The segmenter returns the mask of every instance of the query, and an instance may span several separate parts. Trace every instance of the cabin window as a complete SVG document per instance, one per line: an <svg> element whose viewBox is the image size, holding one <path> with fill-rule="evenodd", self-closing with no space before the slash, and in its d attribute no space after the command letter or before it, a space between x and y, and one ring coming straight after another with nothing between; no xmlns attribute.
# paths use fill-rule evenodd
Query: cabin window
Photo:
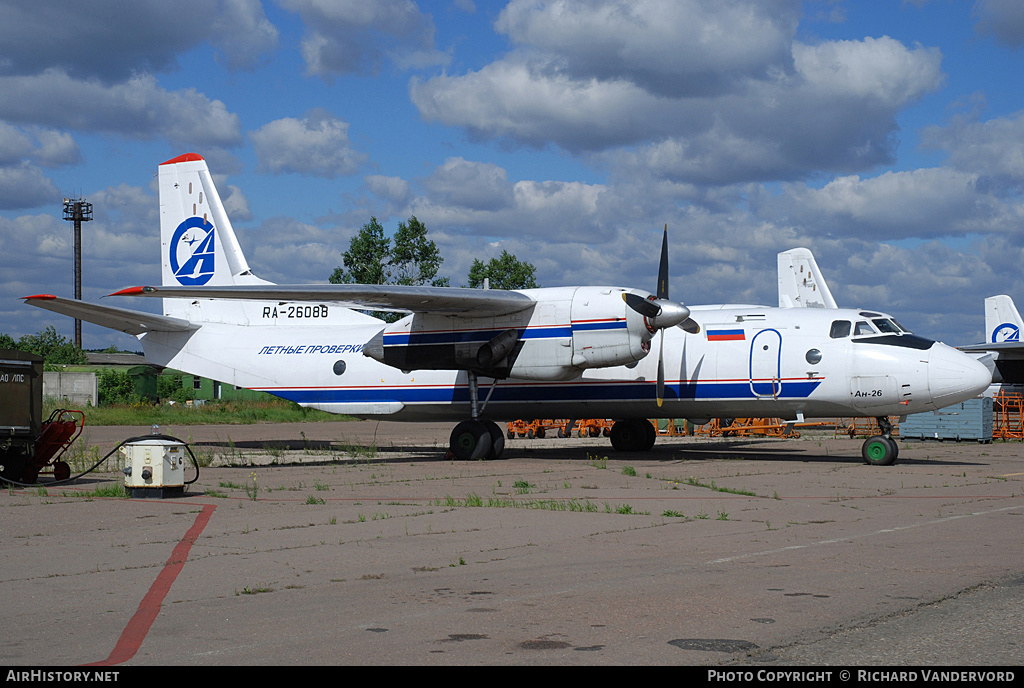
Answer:
<svg viewBox="0 0 1024 688"><path fill-rule="evenodd" d="M832 323L830 334L830 338L844 338L849 336L851 331L851 321L845 321L837 320Z"/></svg>

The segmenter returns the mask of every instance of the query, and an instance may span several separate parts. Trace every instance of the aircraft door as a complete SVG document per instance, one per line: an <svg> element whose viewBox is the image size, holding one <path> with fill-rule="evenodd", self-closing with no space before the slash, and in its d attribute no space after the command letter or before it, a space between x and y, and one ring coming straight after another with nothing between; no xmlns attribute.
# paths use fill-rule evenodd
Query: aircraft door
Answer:
<svg viewBox="0 0 1024 688"><path fill-rule="evenodd" d="M764 329L756 333L751 341L749 356L749 380L751 389L756 397L776 398L781 392L781 355L782 337L780 331L773 329Z"/></svg>

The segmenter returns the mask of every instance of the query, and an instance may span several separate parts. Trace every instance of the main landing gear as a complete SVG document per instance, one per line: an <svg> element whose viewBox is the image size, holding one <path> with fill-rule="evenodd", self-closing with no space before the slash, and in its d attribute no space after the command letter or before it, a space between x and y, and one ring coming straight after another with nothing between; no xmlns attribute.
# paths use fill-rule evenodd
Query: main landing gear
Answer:
<svg viewBox="0 0 1024 688"><path fill-rule="evenodd" d="M450 453L460 460L472 460L497 459L501 457L505 444L505 435L501 428L492 421L480 419L479 392L477 374L468 370L468 375L471 409L471 419L459 423L452 432L450 438ZM489 391L493 392L494 383Z"/></svg>
<svg viewBox="0 0 1024 688"><path fill-rule="evenodd" d="M611 443L617 451L649 451L654 445L656 438L656 431L652 423L645 419L626 419L615 422L610 432Z"/></svg>
<svg viewBox="0 0 1024 688"><path fill-rule="evenodd" d="M887 417L882 417L875 418L883 434L869 437L862 446L862 456L865 463L871 465L885 466L894 464L899 455L899 447L897 443L891 436L892 426Z"/></svg>

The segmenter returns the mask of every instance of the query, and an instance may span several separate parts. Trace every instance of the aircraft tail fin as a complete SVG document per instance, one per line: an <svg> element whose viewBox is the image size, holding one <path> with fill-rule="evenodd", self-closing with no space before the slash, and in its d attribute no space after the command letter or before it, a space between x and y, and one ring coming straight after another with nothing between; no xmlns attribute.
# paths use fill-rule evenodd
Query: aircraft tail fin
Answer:
<svg viewBox="0 0 1024 688"><path fill-rule="evenodd" d="M229 285L234 284L267 284L252 275L204 159L198 154L188 153L164 162L159 167L159 188L162 262L162 285L169 286Z"/></svg>
<svg viewBox="0 0 1024 688"><path fill-rule="evenodd" d="M839 308L810 250L805 248L795 248L778 254L778 277L779 307L784 308L802 307L809 308Z"/></svg>
<svg viewBox="0 0 1024 688"><path fill-rule="evenodd" d="M158 177L160 211L162 286L188 286L267 285L272 284L253 275L246 260L204 158L196 153L187 153L160 164ZM249 321L244 307L238 304L210 303L200 309L185 299L165 298L163 302L164 315L194 320L245 324Z"/></svg>
<svg viewBox="0 0 1024 688"><path fill-rule="evenodd" d="M985 298L985 307L986 333L989 343L993 343L1005 341L1020 341L1020 331L1024 324L1012 298L1004 294Z"/></svg>

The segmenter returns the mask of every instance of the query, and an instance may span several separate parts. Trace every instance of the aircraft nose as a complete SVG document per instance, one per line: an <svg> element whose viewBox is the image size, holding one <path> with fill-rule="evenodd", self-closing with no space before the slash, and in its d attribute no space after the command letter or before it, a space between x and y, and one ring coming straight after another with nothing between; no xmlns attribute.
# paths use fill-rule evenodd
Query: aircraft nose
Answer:
<svg viewBox="0 0 1024 688"><path fill-rule="evenodd" d="M931 348L928 364L928 385L930 398L937 409L977 397L991 384L992 378L989 369L975 358L944 344L936 342Z"/></svg>

